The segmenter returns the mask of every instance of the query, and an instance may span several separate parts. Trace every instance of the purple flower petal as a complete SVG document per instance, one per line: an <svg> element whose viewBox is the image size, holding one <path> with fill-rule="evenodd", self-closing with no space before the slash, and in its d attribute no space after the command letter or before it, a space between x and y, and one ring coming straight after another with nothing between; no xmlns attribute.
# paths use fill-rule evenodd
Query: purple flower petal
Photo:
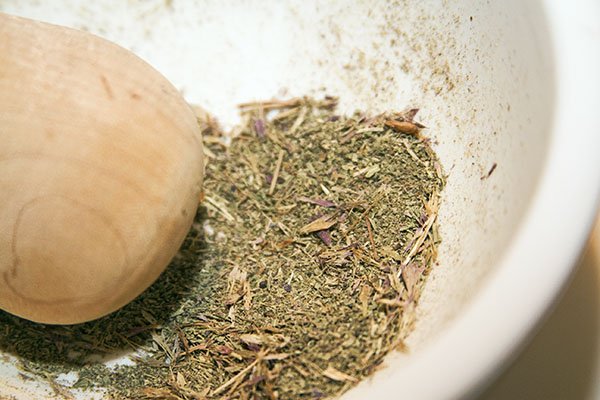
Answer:
<svg viewBox="0 0 600 400"><path fill-rule="evenodd" d="M327 246L331 246L332 242L332 241L329 230L321 230L314 233L323 241L324 245L325 243Z"/></svg>
<svg viewBox="0 0 600 400"><path fill-rule="evenodd" d="M254 130L257 135L259 138L263 138L266 136L265 129L265 123L263 119L255 119L253 124Z"/></svg>

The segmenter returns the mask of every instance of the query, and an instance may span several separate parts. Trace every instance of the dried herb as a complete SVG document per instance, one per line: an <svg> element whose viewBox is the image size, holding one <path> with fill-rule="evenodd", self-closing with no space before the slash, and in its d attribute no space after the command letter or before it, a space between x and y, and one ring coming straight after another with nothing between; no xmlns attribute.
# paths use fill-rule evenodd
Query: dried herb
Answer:
<svg viewBox="0 0 600 400"><path fill-rule="evenodd" d="M487 173L480 178L482 180L489 178L493 173L497 167L497 163L494 162Z"/></svg>
<svg viewBox="0 0 600 400"><path fill-rule="evenodd" d="M334 114L336 99L328 97L321 101L299 98L289 100L248 103L241 106L244 124L234 131L240 133L229 144L212 118L203 121L207 160L204 201L180 253L157 282L133 303L106 318L76 326L44 326L1 313L0 348L20 357L25 374L54 380L59 374L75 370L80 375L73 387L105 389L113 399L318 399L336 397L379 368L386 353L401 348L415 321L414 309L436 256L438 196L444 184L441 168L427 141L418 135L423 125L412 122L417 110L367 117L359 113L347 118ZM105 366L103 356L125 351L136 351L136 365Z"/></svg>

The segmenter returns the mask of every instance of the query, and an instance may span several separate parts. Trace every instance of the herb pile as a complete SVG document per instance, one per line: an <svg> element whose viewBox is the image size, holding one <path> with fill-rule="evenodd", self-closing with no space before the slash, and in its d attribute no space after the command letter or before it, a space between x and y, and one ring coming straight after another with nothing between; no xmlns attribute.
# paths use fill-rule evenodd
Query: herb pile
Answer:
<svg viewBox="0 0 600 400"><path fill-rule="evenodd" d="M132 303L106 318L76 326L45 326L0 313L0 349L19 356L24 370L53 382L58 374L77 370L78 378L73 387L105 390L112 399L318 399L336 397L376 370L388 352L404 348L403 341L413 327L417 302L426 277L435 261L439 238L436 221L440 192L444 183L441 168L427 140L419 136L423 126L413 121L416 110L370 117L357 112L348 118L335 114L336 99L312 100L307 98L242 104L243 124L235 130L231 144L209 116L202 121L207 162L203 201L195 222L177 257L154 285ZM136 364L108 368L102 363L101 355L136 350ZM54 382L57 393L68 396L68 390Z"/></svg>

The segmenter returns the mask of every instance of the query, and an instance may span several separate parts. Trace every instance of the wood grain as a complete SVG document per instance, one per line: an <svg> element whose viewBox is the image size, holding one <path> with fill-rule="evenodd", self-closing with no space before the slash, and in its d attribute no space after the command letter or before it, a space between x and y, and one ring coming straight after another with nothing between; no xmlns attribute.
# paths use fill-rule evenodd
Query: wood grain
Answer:
<svg viewBox="0 0 600 400"><path fill-rule="evenodd" d="M202 184L203 168L201 136L193 113L176 89L154 69L130 52L98 37L79 31L0 14L0 212L0 309L38 322L68 324L94 319L116 310L137 296L158 277L178 249L194 217Z"/></svg>

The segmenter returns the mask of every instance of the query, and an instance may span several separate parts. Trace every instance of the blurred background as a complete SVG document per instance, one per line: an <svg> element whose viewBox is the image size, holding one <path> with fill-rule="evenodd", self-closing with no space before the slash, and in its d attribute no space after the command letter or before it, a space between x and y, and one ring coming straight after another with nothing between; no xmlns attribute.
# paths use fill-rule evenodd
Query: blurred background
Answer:
<svg viewBox="0 0 600 400"><path fill-rule="evenodd" d="M526 399L531 400L600 400L600 216L596 220L595 228L580 259L578 268L555 307L527 346L514 362L478 400Z"/></svg>

